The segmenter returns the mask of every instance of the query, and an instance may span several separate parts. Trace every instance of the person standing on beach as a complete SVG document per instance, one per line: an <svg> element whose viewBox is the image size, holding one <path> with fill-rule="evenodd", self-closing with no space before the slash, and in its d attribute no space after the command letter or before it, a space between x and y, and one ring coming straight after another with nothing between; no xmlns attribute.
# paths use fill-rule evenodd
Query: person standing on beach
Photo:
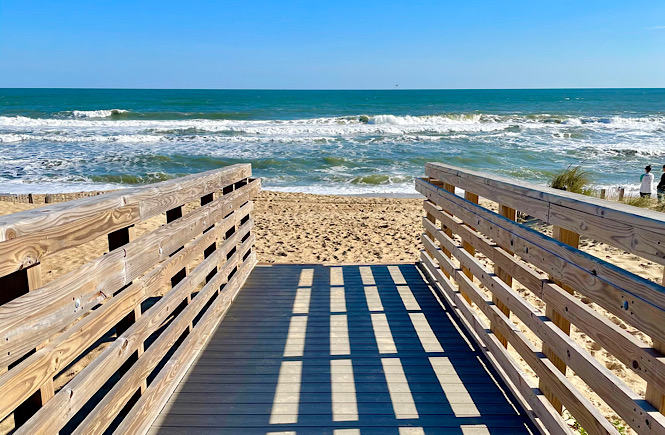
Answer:
<svg viewBox="0 0 665 435"><path fill-rule="evenodd" d="M652 190L652 186L654 178L653 174L651 174L651 165L647 165L645 168L645 173L641 175L640 179L641 183L640 190L640 197L651 197Z"/></svg>
<svg viewBox="0 0 665 435"><path fill-rule="evenodd" d="M663 173L659 182L656 189L657 189L657 195L659 204L665 195L665 165L663 165Z"/></svg>

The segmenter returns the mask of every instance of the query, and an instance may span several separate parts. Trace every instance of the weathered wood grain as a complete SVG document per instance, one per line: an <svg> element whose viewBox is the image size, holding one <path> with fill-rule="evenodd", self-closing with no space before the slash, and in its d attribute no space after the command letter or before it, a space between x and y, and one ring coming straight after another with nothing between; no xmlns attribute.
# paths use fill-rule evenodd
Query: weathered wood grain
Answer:
<svg viewBox="0 0 665 435"><path fill-rule="evenodd" d="M516 350L524 360L536 373L541 378L546 378L550 386L562 399L571 413L583 426L589 433L609 433L614 434L618 433L602 415L572 384L547 358L542 355L523 333L491 301L482 291L463 274L459 273L460 269L454 269L452 274L453 278L458 284L460 288L464 288L479 308ZM450 262L438 253L434 258L441 264ZM442 267L447 268L452 268L452 263ZM551 412L554 408L550 405L547 409ZM424 240L424 244L432 241Z"/></svg>
<svg viewBox="0 0 665 435"><path fill-rule="evenodd" d="M560 287L548 280L546 276L537 273L522 261L515 257L506 255L503 250L482 237L479 233L471 231L463 225L453 227L451 222L450 226L454 232L474 245L478 251L484 253L488 258L514 275L525 278L518 279L524 286L553 307L581 330L622 361L629 368L656 387L665 389L665 358L656 350L651 348L631 334L583 303L577 298L564 291ZM423 225L428 227L430 231L435 231L436 227L427 222L423 221ZM441 232L433 234L440 244ZM432 210L433 215L438 217L436 210ZM434 204L426 204L430 209Z"/></svg>
<svg viewBox="0 0 665 435"><path fill-rule="evenodd" d="M166 319L211 271L216 266L226 259L226 256L235 245L239 232L228 239L210 256L201 263L176 286L157 302L125 332L120 336L74 378L24 425L16 432L26 434L51 433L60 430L69 419L73 417L90 398L106 381L136 350L140 344L162 325ZM221 273L229 273L237 261L237 255L233 255L226 263ZM248 228L253 224L251 220L245 224ZM249 238L248 243L253 241Z"/></svg>
<svg viewBox="0 0 665 435"><path fill-rule="evenodd" d="M525 227L436 187L423 180L417 180L417 189L439 206L449 209L457 216L461 218L498 243L511 247L517 255L540 268L565 284L577 289L604 308L650 335L665 340L665 330L660 326L665 319L665 292L663 287L597 258L566 245L538 232Z"/></svg>
<svg viewBox="0 0 665 435"><path fill-rule="evenodd" d="M463 189L468 188L484 197L527 213L547 223L559 226L659 263L665 265L665 220L662 214L654 211L541 186L461 169L438 163L427 163L426 168L426 175L451 183Z"/></svg>
<svg viewBox="0 0 665 435"><path fill-rule="evenodd" d="M156 364L156 360L143 357L143 341L161 326L167 317L179 307L179 298L189 298L197 285L209 282L206 291L219 285L223 275L245 276L247 271L236 273L239 263L255 265L255 256L249 255L255 236L250 236L252 199L260 189L260 181L251 179L251 165L235 166L140 188L130 189L64 203L54 204L20 213L0 217L0 277L21 270L31 291L0 305L0 364L11 367L0 375L0 414L4 417L13 411L19 433L56 433L120 366ZM110 252L42 287L39 262L47 256L88 242L102 235L108 235ZM55 396L52 378L85 352L116 324L119 338ZM131 233L135 223L201 198L200 208L136 240L132 240ZM135 318L134 325L120 325L128 316L140 309L141 303L164 289L173 273L203 255L204 259L188 278L182 281L151 307L148 315ZM174 324L191 323L207 299L202 296L182 311ZM160 337L148 355L164 350L164 343L173 343L172 330L167 327L168 334ZM237 231L216 250L211 250L232 226ZM145 389L145 375L135 383L128 383L124 387ZM219 264L224 264L215 278L211 279ZM214 198L222 190L230 194ZM139 369L131 370L124 375L129 377Z"/></svg>
<svg viewBox="0 0 665 435"><path fill-rule="evenodd" d="M579 329L617 358L630 369L655 387L665 391L665 357L658 351L648 346L643 342L605 317L553 283L544 283L542 299L558 311Z"/></svg>
<svg viewBox="0 0 665 435"><path fill-rule="evenodd" d="M49 255L87 242L101 236L136 223L211 193L237 181L251 176L251 165L234 165L223 169L167 181L140 188L129 189L63 203L55 204L5 216L0 216L0 277L35 263Z"/></svg>
<svg viewBox="0 0 665 435"><path fill-rule="evenodd" d="M665 430L665 417L654 409L610 371L573 341L569 336L550 320L542 317L540 312L523 299L520 295L482 265L478 260L471 256L451 239L444 235L447 247L460 262L472 271L475 277L496 296L559 357L581 378L632 427L640 433L658 433ZM464 274L457 274L457 283L463 282ZM548 384L549 388L554 389L552 385ZM564 398L558 397L563 402Z"/></svg>
<svg viewBox="0 0 665 435"><path fill-rule="evenodd" d="M549 280L547 276L539 273L522 261L516 261L515 256L487 238L479 232L470 228L460 219L451 219L450 215L441 212L435 204L429 201L425 201L424 206L436 219L441 221L450 228L466 242L474 246L474 248L500 267L508 274L527 288L539 294L542 288L542 283ZM423 222L424 226L430 226ZM434 237L438 235L435 232Z"/></svg>
<svg viewBox="0 0 665 435"><path fill-rule="evenodd" d="M509 381L517 390L544 426L550 433L565 434L572 434L572 432L547 400L537 388L528 381L528 375L516 365L501 342L492 334L488 332L488 327L480 319L467 301L435 264L433 259L425 251L420 253L422 262L429 277L437 284L436 288L439 294L447 300L450 305L458 309L462 317L470 327L476 332L475 336L480 340L478 344L483 348L487 346L487 352L494 358L489 360L498 362L496 367L499 373L505 373Z"/></svg>
<svg viewBox="0 0 665 435"><path fill-rule="evenodd" d="M240 269L239 273L233 276L218 298L195 327L193 333L189 335L175 353L160 371L151 385L133 407L114 433L121 434L145 434L197 356L218 324L222 321L230 305L256 263L256 257L253 252Z"/></svg>
<svg viewBox="0 0 665 435"><path fill-rule="evenodd" d="M95 306L109 298L113 290L119 289L125 285L124 251L119 249L90 262L39 289L31 292L0 306L0 365L7 365L14 362L41 343L47 340Z"/></svg>
<svg viewBox="0 0 665 435"><path fill-rule="evenodd" d="M132 396L138 385L149 376L152 371L166 354L177 342L183 333L190 327L191 323L212 297L216 295L220 286L227 283L227 274L239 263L244 251L240 251L232 263L233 267L224 267L201 289L197 295L178 315L166 328L137 361L104 397L77 428L74 434L103 434L108 427ZM245 251L249 250L253 244L249 243L243 246ZM194 327L189 334L199 333Z"/></svg>
<svg viewBox="0 0 665 435"><path fill-rule="evenodd" d="M139 212L138 205L130 205L94 213L83 213L78 220L63 223L59 222L59 217L51 213L46 213L41 221L30 226L32 233L0 242L0 275L5 275L42 261L47 255L80 245L93 240L101 235L121 229L139 221Z"/></svg>
<svg viewBox="0 0 665 435"><path fill-rule="evenodd" d="M193 261L208 246L223 235L239 218L236 213L221 222L214 228L186 245L183 250L170 257L146 275L137 279L128 287L117 294L109 301L58 336L46 346L27 358L10 371L0 376L0 416L5 417L19 403L26 399L42 383L62 370L104 334L108 330L141 303L165 287L174 273ZM249 207L245 206L245 212L249 212Z"/></svg>
<svg viewBox="0 0 665 435"><path fill-rule="evenodd" d="M232 193L197 209L180 220L164 226L114 251L88 263L41 288L20 297L0 307L0 338L0 365L12 363L32 348L44 341L95 306L111 297L113 293L129 283L160 261L168 257L187 241L199 234L213 222L219 221L233 209L248 201L260 188L258 180Z"/></svg>
<svg viewBox="0 0 665 435"><path fill-rule="evenodd" d="M580 235L564 228L557 226L553 226L553 238L565 244L575 248L579 248ZM546 305L546 316L567 335L570 335L571 322L565 317L551 305ZM564 375L567 368L565 361L558 357L549 347L545 342L542 349L545 354ZM555 408L561 413L563 411L562 406L556 395L551 392L546 384L541 384L541 389L550 400ZM570 287L562 283L555 281L560 288L570 294L574 294L574 290Z"/></svg>

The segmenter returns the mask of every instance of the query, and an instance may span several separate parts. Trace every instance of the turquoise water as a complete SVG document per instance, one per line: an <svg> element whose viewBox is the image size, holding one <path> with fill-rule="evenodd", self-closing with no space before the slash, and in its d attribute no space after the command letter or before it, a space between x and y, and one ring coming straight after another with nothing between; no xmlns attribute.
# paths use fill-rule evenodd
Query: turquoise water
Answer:
<svg viewBox="0 0 665 435"><path fill-rule="evenodd" d="M555 172L571 165L581 165L589 171L596 186L636 186L647 162L659 169L665 162L665 89L559 90L470 90L316 91L0 89L0 192L16 193L105 189L157 181L240 162L252 162L255 175L263 178L265 188L276 190L344 194L413 194L413 178L422 175L425 162L437 161L546 184Z"/></svg>

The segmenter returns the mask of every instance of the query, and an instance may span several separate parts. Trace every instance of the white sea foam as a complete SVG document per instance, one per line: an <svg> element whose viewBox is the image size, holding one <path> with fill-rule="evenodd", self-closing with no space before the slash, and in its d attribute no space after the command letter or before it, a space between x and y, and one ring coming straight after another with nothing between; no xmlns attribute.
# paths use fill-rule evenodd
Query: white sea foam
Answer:
<svg viewBox="0 0 665 435"><path fill-rule="evenodd" d="M421 173L425 161L436 160L499 170L512 166L534 167L540 175L523 174L526 179L544 180L544 165L550 170L557 165L567 166L571 160L598 162L597 171L609 174L640 159L652 161L665 157L665 116L633 117L624 116L586 117L547 114L447 114L422 116L364 115L283 120L180 119L176 120L113 119L113 110L71 112L65 116L38 119L19 116L0 116L0 191L14 186L11 191L26 189L35 192L36 183L58 190L102 189L85 176L89 174L144 174L157 169L170 174L209 168L213 165L241 161L252 161L269 188L317 193L360 194L372 193L405 194L413 191L412 183L403 180ZM351 181L375 173L380 165L380 173L399 177L375 185ZM151 156L168 156L169 163L151 160ZM326 156L343 157L344 161L328 163ZM309 184L301 187L305 178Z"/></svg>
<svg viewBox="0 0 665 435"><path fill-rule="evenodd" d="M105 118L109 117L123 113L127 113L129 110L119 109L109 109L107 110L95 110L85 111L75 110L71 112L72 116L76 118Z"/></svg>

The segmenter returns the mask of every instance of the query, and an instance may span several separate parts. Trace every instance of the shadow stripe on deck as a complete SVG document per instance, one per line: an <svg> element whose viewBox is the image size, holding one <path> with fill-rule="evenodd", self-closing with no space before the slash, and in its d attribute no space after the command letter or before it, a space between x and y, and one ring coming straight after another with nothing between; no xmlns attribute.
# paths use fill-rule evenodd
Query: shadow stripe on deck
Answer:
<svg viewBox="0 0 665 435"><path fill-rule="evenodd" d="M153 425L151 433L177 434L194 433L370 434L413 433L505 434L535 433L527 416L484 362L482 355L465 337L430 290L416 265L276 265L256 266L224 320L188 372Z"/></svg>

